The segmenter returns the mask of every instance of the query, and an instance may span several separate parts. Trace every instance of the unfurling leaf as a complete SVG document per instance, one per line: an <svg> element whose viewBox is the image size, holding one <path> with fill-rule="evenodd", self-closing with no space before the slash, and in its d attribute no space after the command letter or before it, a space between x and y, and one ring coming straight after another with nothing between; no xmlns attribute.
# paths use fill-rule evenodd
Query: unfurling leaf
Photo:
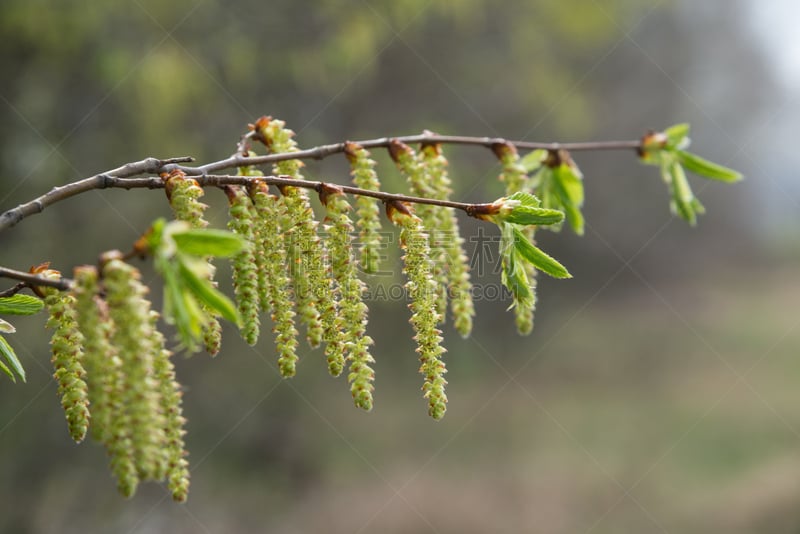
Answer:
<svg viewBox="0 0 800 534"><path fill-rule="evenodd" d="M246 245L245 241L238 235L228 231L212 229L193 229L183 231L173 232L171 236L180 252L191 255L201 257L205 256L226 257L230 257L243 249Z"/></svg>
<svg viewBox="0 0 800 534"><path fill-rule="evenodd" d="M14 333L16 332L16 328L10 323L2 319L0 319L0 333Z"/></svg>
<svg viewBox="0 0 800 534"><path fill-rule="evenodd" d="M235 304L225 295L215 288L209 280L198 273L198 266L205 266L205 262L184 257L179 256L177 260L178 272L183 286L190 291L195 298L203 303L213 311L217 312L224 318L233 323L239 325L240 319Z"/></svg>
<svg viewBox="0 0 800 534"><path fill-rule="evenodd" d="M712 162L694 154L681 150L677 150L676 153L679 162L689 171L704 177L729 183L733 183L741 180L744 176L737 171Z"/></svg>
<svg viewBox="0 0 800 534"><path fill-rule="evenodd" d="M26 380L26 376L25 371L20 362L14 350L13 349L3 336L0 336L0 353L8 363L16 374L25 382ZM14 375L6 365L0 362L0 366L2 366L2 370L14 381L16 381Z"/></svg>
<svg viewBox="0 0 800 534"><path fill-rule="evenodd" d="M666 148L675 149L682 149L688 147L690 141L688 137L690 126L688 123L680 123L669 127L664 130L663 133L666 138Z"/></svg>
<svg viewBox="0 0 800 534"><path fill-rule="evenodd" d="M43 309L45 303L40 299L33 296L21 294L17 294L12 296L0 298L0 314L19 315L32 315L37 313Z"/></svg>
<svg viewBox="0 0 800 534"><path fill-rule="evenodd" d="M539 270L547 274L556 278L570 278L572 277L564 266L531 243L518 228L513 228L514 243L515 251L522 258L533 265Z"/></svg>

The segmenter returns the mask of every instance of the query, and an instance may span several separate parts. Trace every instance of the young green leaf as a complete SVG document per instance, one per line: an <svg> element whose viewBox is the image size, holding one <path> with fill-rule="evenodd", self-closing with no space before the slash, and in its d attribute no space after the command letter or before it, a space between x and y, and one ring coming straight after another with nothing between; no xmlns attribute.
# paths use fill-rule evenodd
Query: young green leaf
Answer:
<svg viewBox="0 0 800 534"><path fill-rule="evenodd" d="M514 300L514 304L527 305L533 297L528 278L525 270L518 260L518 256L514 248L509 248L503 256L501 280L503 284L512 294Z"/></svg>
<svg viewBox="0 0 800 534"><path fill-rule="evenodd" d="M236 307L230 299L215 288L207 278L200 276L190 265L187 258L182 257L178 257L177 261L178 267L178 272L184 285L190 290L193 296L205 304L212 310L217 311L221 316L235 324L239 325L240 319Z"/></svg>
<svg viewBox="0 0 800 534"><path fill-rule="evenodd" d="M680 123L667 128L663 133L667 139L667 148L678 149L685 148L689 143L688 135L690 130L690 125L687 123Z"/></svg>
<svg viewBox="0 0 800 534"><path fill-rule="evenodd" d="M43 309L44 305L42 300L33 296L21 294L17 294L12 296L0 298L0 314L21 315L32 315L37 313Z"/></svg>
<svg viewBox="0 0 800 534"><path fill-rule="evenodd" d="M518 164L524 168L527 174L532 174L539 170L547 157L547 151L543 149L537 149L527 154L519 159Z"/></svg>
<svg viewBox="0 0 800 534"><path fill-rule="evenodd" d="M547 274L556 278L570 278L572 277L565 267L556 260L539 249L529 241L518 228L513 228L514 246L515 251L519 256L533 265L539 270Z"/></svg>
<svg viewBox="0 0 800 534"><path fill-rule="evenodd" d="M673 211L693 226L696 224L696 216L705 212L704 208L700 202L694 195L689 184L682 166L677 161L673 161L668 167L668 172L671 180L670 185L672 196L671 206Z"/></svg>
<svg viewBox="0 0 800 534"><path fill-rule="evenodd" d="M5 364L0 361L0 370L1 370L8 375L11 380L16 383L16 378L11 371Z"/></svg>
<svg viewBox="0 0 800 534"><path fill-rule="evenodd" d="M676 150L678 160L687 170L694 173L708 178L730 183L739 181L743 178L742 174L734 170L712 162L694 154L683 150Z"/></svg>
<svg viewBox="0 0 800 534"><path fill-rule="evenodd" d="M13 349L8 343L3 336L0 336L0 352L11 367L22 380L24 383L26 380L26 376L25 371ZM3 365L4 371L15 381L13 375L9 372L7 367Z"/></svg>
<svg viewBox="0 0 800 534"><path fill-rule="evenodd" d="M176 325L181 341L190 352L194 352L201 337L201 327L204 314L192 297L190 292L181 284L181 278L178 273L178 266L173 262L164 262L159 270L164 278L164 317L167 322Z"/></svg>
<svg viewBox="0 0 800 534"><path fill-rule="evenodd" d="M16 330L14 326L10 323L2 319L0 319L0 333L12 333L16 332Z"/></svg>
<svg viewBox="0 0 800 534"><path fill-rule="evenodd" d="M568 221L574 232L578 235L583 235L584 231L584 218L580 209L583 205L584 201L584 191L583 187L582 176L577 167L576 167L565 162L553 169L552 176L552 183L554 191L559 200Z"/></svg>
<svg viewBox="0 0 800 534"><path fill-rule="evenodd" d="M539 208L542 204L540 200L534 195L530 193L522 191L518 191L506 198L510 200L518 201L520 206L535 208Z"/></svg>
<svg viewBox="0 0 800 534"><path fill-rule="evenodd" d="M238 235L228 231L212 229L191 229L170 234L179 252L187 254L202 257L206 256L227 257L234 255L246 246L246 242Z"/></svg>
<svg viewBox="0 0 800 534"><path fill-rule="evenodd" d="M530 225L548 225L561 223L564 219L564 213L557 210L524 206L520 205L513 208L507 215L501 216L501 220L511 223L525 226Z"/></svg>

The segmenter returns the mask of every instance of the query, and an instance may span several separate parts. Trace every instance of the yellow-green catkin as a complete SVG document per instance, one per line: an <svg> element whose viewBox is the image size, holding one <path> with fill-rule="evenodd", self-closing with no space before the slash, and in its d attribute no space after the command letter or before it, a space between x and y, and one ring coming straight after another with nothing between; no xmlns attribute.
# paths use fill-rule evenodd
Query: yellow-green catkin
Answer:
<svg viewBox="0 0 800 534"><path fill-rule="evenodd" d="M440 318L440 322L444 322L447 308L448 276L448 255L441 242L440 235L441 230L440 226L441 218L439 214L438 207L426 204L420 204L415 207L415 212L428 236L433 269L432 274L435 281L435 290L436 294L435 305ZM442 193L432 181L425 160L419 158L413 149L400 141L393 140L389 147L390 155L400 171L406 178L410 188L411 194L426 198L438 198Z"/></svg>
<svg viewBox="0 0 800 534"><path fill-rule="evenodd" d="M225 190L228 198L230 219L228 223L228 228L243 238L247 242L247 246L232 258L232 273L235 299L242 322L240 332L244 340L250 345L255 345L258 339L260 326L259 317L259 285L254 242L256 238L254 230L256 220L254 207L250 198L240 186L227 186Z"/></svg>
<svg viewBox="0 0 800 534"><path fill-rule="evenodd" d="M165 438L166 470L165 475L168 487L174 500L178 502L186 502L190 483L187 456L184 440L186 420L182 413L182 399L183 393L180 385L177 381L174 366L171 360L172 352L166 349L164 336L157 330L156 325L159 314L154 311L150 311L151 323L154 335L153 340L156 350L153 361L154 376L159 388L161 403L161 409L165 418Z"/></svg>
<svg viewBox="0 0 800 534"><path fill-rule="evenodd" d="M464 338L471 333L475 311L472 296L472 284L470 278L469 259L464 248L464 240L460 233L457 216L452 208L433 206L437 221L436 235L438 235L435 245L442 247L446 256L446 283L450 299L454 327ZM420 161L427 171L431 188L436 199L448 200L452 193L451 182L447 170L448 163L439 144L424 144L419 153Z"/></svg>
<svg viewBox="0 0 800 534"><path fill-rule="evenodd" d="M281 187L282 199L286 207L286 215L283 221L283 229L286 239L287 258L297 301L298 315L307 328L306 333L310 346L315 347L322 342L326 328L330 328L330 314L326 314L323 322L322 312L336 305L326 267L327 251L324 243L317 234L318 224L314 217L308 194L304 189L289 186ZM274 153L291 153L299 150L292 130L285 128L285 122L269 117L260 117L253 126L254 138L262 142ZM303 179L300 170L304 164L299 160L285 160L276 163L272 169L275 174L289 176L296 179Z"/></svg>
<svg viewBox="0 0 800 534"><path fill-rule="evenodd" d="M81 442L85 437L89 425L90 415L89 409L88 388L84 379L86 374L83 365L83 336L79 331L76 319L75 297L67 293L48 288L45 292L45 305L49 311L48 327L56 329L51 339L52 363L55 371L54 377L58 383L58 391L67 422L70 435L75 442Z"/></svg>
<svg viewBox="0 0 800 534"><path fill-rule="evenodd" d="M91 433L93 438L103 443L108 440L111 420L114 415L113 404L113 395L118 394L119 362L116 350L109 342L110 322L101 320L98 298L99 290L97 269L92 266L80 266L75 269L74 274L75 287L73 293L76 299L76 319L83 338L84 364L88 377L88 392L92 413Z"/></svg>
<svg viewBox="0 0 800 534"><path fill-rule="evenodd" d="M271 237L267 235L262 235L262 229L260 224L256 224L252 229L253 247L253 251L256 268L259 310L266 312L270 310L269 295L272 277L266 265L266 259L264 249L264 242ZM263 172L253 166L244 165L238 168L238 174L242 176L257 177L263 176ZM251 182L247 188L248 193L253 201L252 188L256 182ZM249 150L243 154L244 158L256 156L256 153Z"/></svg>
<svg viewBox="0 0 800 534"><path fill-rule="evenodd" d="M433 277L433 266L430 260L429 238L422 226L420 219L411 213L407 207L395 209L391 216L392 221L401 227L400 242L403 251L404 271L408 280L406 285L411 301L409 307L412 312L411 323L416 333L414 337L418 346L417 350L421 364L420 373L424 375L423 396L428 399L428 414L436 420L442 419L446 411L447 398L445 392L446 381L444 377L446 370L445 365L441 358L446 349L442 346L442 336L437 324L441 321L435 303L436 297L436 282Z"/></svg>
<svg viewBox="0 0 800 534"><path fill-rule="evenodd" d="M162 175L165 185L166 194L176 220L186 221L194 228L206 228L209 223L204 217L204 212L209 206L199 200L204 195L204 191L194 179L186 177L184 171L176 170L168 174ZM213 312L206 305L202 304L203 309L206 313L207 320L203 327L203 339L205 350L214 357L219 351L221 347L222 328L218 319ZM213 279L215 268L209 260L209 268L210 278L214 284Z"/></svg>
<svg viewBox="0 0 800 534"><path fill-rule="evenodd" d="M348 379L355 405L368 411L372 409L374 388L373 384L375 372L370 365L375 362L368 349L373 342L366 332L368 308L362 297L367 288L358 276L351 236L354 228L349 213L352 208L344 195L334 189L331 194L323 196L327 212L328 227L332 274L341 293L339 304L339 324L341 340L349 366Z"/></svg>
<svg viewBox="0 0 800 534"><path fill-rule="evenodd" d="M129 417L130 438L134 455L134 461L139 478L145 480L160 480L164 478L167 466L167 458L164 450L166 419L163 408L159 383L155 376L154 361L158 351L157 334L151 320L151 303L145 298L148 291L141 281L141 274L137 269L118 259L110 259L103 265L103 278L110 318L115 325L111 341L119 352L123 382L121 394L121 405Z"/></svg>
<svg viewBox="0 0 800 534"><path fill-rule="evenodd" d="M250 191L256 211L258 229L264 262L262 268L269 273L269 281L265 289L273 323L273 329L278 357L278 367L282 376L287 378L296 375L297 350L298 346L293 297L293 291L287 269L284 236L281 231L281 222L286 216L286 207L277 196L269 194L267 185L262 182L255 182Z"/></svg>
<svg viewBox="0 0 800 534"><path fill-rule="evenodd" d="M130 435L130 418L122 403L122 364L115 346L111 345L110 339L113 328L105 301L99 298L98 275L96 268L92 266L79 266L74 271L77 321L84 338L85 365L88 377L89 397L92 408L92 423L90 428L95 439L104 444L110 459L111 470L117 481L117 487L124 496L130 497L135 493L139 480L134 460L134 453Z"/></svg>
<svg viewBox="0 0 800 534"><path fill-rule="evenodd" d="M363 271L370 274L378 271L381 258L381 238L380 205L378 200L367 196L360 195L355 200L357 218L356 225L359 230L359 240L360 248L359 263ZM380 191L380 183L374 169L376 164L368 151L356 143L348 142L345 146L345 153L351 165L351 174L354 185L360 188L375 191Z"/></svg>
<svg viewBox="0 0 800 534"><path fill-rule="evenodd" d="M506 197L520 191L529 191L531 187L531 180L525 168L521 165L519 155L514 145L498 143L492 147L502 166L502 170L498 179L506 184ZM519 305L514 306L515 321L518 332L522 335L528 335L533 331L536 302L536 289L538 272L531 263L523 262L527 274L532 296L529 305ZM531 225L523 228L522 232L530 242L535 244L535 226Z"/></svg>

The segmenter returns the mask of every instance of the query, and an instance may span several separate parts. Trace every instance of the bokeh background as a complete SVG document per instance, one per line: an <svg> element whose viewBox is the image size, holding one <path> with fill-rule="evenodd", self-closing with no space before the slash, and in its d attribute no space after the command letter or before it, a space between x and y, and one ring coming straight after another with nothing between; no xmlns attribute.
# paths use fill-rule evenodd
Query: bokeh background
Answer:
<svg viewBox="0 0 800 534"><path fill-rule="evenodd" d="M480 300L474 335L466 341L446 327L450 407L442 423L427 418L404 302L371 301L370 333L377 341L376 407L368 415L352 407L345 381L327 376L320 351L304 351L297 378L280 380L268 330L256 348L246 347L230 329L219 357L177 358L179 378L185 385L193 484L188 504L174 505L160 485L144 485L129 502L117 495L101 448L92 442L74 446L67 434L51 374L43 316L19 319L12 341L28 371L28 384L0 383L0 532L278 532L459 532L799 532L800 516L800 186L796 177L800 76L799 5L793 0L536 0L502 3L485 0L366 0L351 2L4 0L0 5L0 208L7 209L59 185L147 156L191 155L205 162L228 156L248 122L265 113L286 120L302 146L422 131L548 141L635 139L647 130L690 120L696 152L745 172L748 180L734 186L691 180L708 211L694 230L670 215L664 183L626 151L576 155L587 179L587 235L543 234L540 244L570 267L573 281L542 280L536 330L530 337L518 338L505 301ZM47 259L65 272L111 248L127 248L155 217L170 213L161 192L111 190L91 193L59 204L0 235L1 264L20 269ZM457 198L479 202L499 197L498 166L488 150L448 149ZM334 159L308 164L308 177L347 181L346 163ZM378 153L385 188L399 192L403 184L385 155ZM210 218L224 225L224 195L209 190ZM475 283L498 284L490 257ZM370 280L373 287L403 281L389 275ZM465 234L477 235L479 223L463 219Z"/></svg>

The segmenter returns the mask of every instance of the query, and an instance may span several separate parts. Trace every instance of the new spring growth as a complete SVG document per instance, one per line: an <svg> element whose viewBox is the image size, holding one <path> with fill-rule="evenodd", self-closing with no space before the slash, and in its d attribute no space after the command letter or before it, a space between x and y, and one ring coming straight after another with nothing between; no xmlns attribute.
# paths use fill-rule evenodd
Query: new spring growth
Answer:
<svg viewBox="0 0 800 534"><path fill-rule="evenodd" d="M354 228L349 215L352 208L340 188L326 184L320 191L320 200L326 208L327 216L332 275L340 292L338 330L346 361L349 365L348 379L355 405L366 410L371 410L373 405L373 389L374 371L370 365L375 362L368 349L374 341L366 334L367 316L368 310L363 298L366 288L365 284L359 279L350 236Z"/></svg>
<svg viewBox="0 0 800 534"><path fill-rule="evenodd" d="M78 328L76 318L75 297L67 293L48 287L40 287L36 289L44 296L45 305L49 312L48 327L55 329L51 339L52 359L54 370L54 377L58 384L58 389L68 426L70 435L75 442L80 443L84 438L88 429L90 419L88 389L85 379L83 337ZM31 273L53 279L61 279L61 274L57 271L49 268L49 264L42 264L31 269Z"/></svg>
<svg viewBox="0 0 800 534"><path fill-rule="evenodd" d="M122 496L131 497L135 492L139 479L134 461L134 453L131 438L130 418L123 403L123 386L122 363L116 346L110 343L114 325L110 318L107 303L101 299L97 268L90 266L78 266L74 273L78 326L84 336L84 347L89 389L89 397L92 410L92 436L104 445L110 460L111 470L117 481L117 486Z"/></svg>
<svg viewBox="0 0 800 534"><path fill-rule="evenodd" d="M307 326L306 335L310 346L315 347L322 343L325 330L320 314L321 310L333 305L333 297L324 266L327 253L324 242L320 241L317 231L318 224L314 217L307 192L303 189L289 186L280 188L287 213L282 222L282 230L286 237L287 259L294 288L300 320ZM298 151L297 143L293 140L294 132L285 128L285 122L267 117L261 117L251 127L253 138L261 142L274 153L289 153ZM275 164L273 169L276 174L288 175L296 179L303 179L300 170L304 164L298 160L285 160Z"/></svg>
<svg viewBox="0 0 800 534"><path fill-rule="evenodd" d="M204 195L204 191L194 179L187 178L184 172L176 169L168 173L162 173L161 177L165 184L165 191L176 220L188 222L192 228L206 228L209 223L204 217L204 213L208 206L198 200ZM214 357L221 349L221 326L219 321L211 310L204 306L204 310L208 316L203 328L203 340L206 351ZM215 271L213 264L208 259L208 279L213 282Z"/></svg>
<svg viewBox="0 0 800 534"><path fill-rule="evenodd" d="M259 316L259 289L257 267L255 256L254 247L250 244L254 242L255 215L251 200L240 186L226 186L224 190L228 198L230 219L228 226L230 230L241 237L248 245L236 254L232 260L232 271L235 299L239 315L242 321L240 331L243 338L250 346L255 345L258 339L260 323Z"/></svg>
<svg viewBox="0 0 800 534"><path fill-rule="evenodd" d="M449 187L443 182L441 172L438 177L431 175L429 167L421 157L409 146L395 139L390 142L388 149L391 157L402 174L405 176L412 194L417 196L436 199L442 199L449 194ZM432 273L436 283L435 289L437 293L435 302L440 319L440 323L444 321L447 308L448 267L447 263L448 259L446 251L437 240L437 233L441 219L440 212L441 208L437 206L420 204L415 207L415 213L428 235L433 269Z"/></svg>
<svg viewBox="0 0 800 534"><path fill-rule="evenodd" d="M407 205L399 202L390 202L386 204L388 218L401 228L400 243L403 250L403 270L408 280L406 284L411 300L409 307L413 313L410 320L415 332L414 338L417 343L417 351L421 363L420 372L424 377L423 390L424 396L428 401L428 414L436 420L442 419L446 411L447 398L444 390L447 383L444 377L446 369L441 357L446 350L442 345L441 331L437 328L440 318L435 302L437 297L436 282L433 277L433 266L430 259L430 250L428 236L424 231L421 221L410 209Z"/></svg>
<svg viewBox="0 0 800 534"><path fill-rule="evenodd" d="M729 168L716 164L686 150L690 144L689 132L690 128L687 123L673 125L662 132L650 131L642 138L638 152L641 161L647 164L659 166L663 180L668 186L670 194L670 208L673 213L695 226L697 216L705 212L704 207L694 195L688 181L685 171L687 170L703 177L728 183L740 181L743 177L741 173Z"/></svg>
<svg viewBox="0 0 800 534"><path fill-rule="evenodd" d="M204 217L204 213L208 206L198 200L204 195L204 191L194 179L186 177L184 172L176 169L168 173L162 173L161 177L165 184L165 191L176 220L188 222L192 228L206 228L209 223ZM221 348L221 325L212 310L203 305L207 318L203 327L203 343L206 350L210 355L215 356ZM206 260L208 264L208 279L213 282L215 269L210 260Z"/></svg>
<svg viewBox="0 0 800 534"><path fill-rule="evenodd" d="M475 314L469 270L469 259L464 248L464 240L461 236L455 211L449 208L434 206L433 210L437 225L429 230L432 240L432 248L441 248L443 257L438 258L444 263L440 268L443 274L440 278L443 282L448 294L452 297L451 306L454 328L464 337L468 337L472 328L472 321ZM441 143L422 143L419 155L420 164L427 169L429 182L435 199L448 200L452 193L451 181L447 173L448 161L443 155ZM425 135L436 135L426 130Z"/></svg>
<svg viewBox="0 0 800 534"><path fill-rule="evenodd" d="M154 334L153 342L156 348L153 361L154 378L158 384L161 408L165 419L164 431L165 435L164 450L166 457L166 469L164 476L167 481L167 486L171 493L174 500L178 502L185 502L188 496L189 484L189 470L186 458L188 454L185 448L184 440L186 419L182 415L182 394L181 385L177 382L174 367L171 360L172 353L166 349L164 336L155 328L159 316L157 312L150 312L150 319Z"/></svg>
<svg viewBox="0 0 800 534"><path fill-rule="evenodd" d="M378 271L380 256L380 251L382 247L380 232L381 228L379 203L377 199L361 195L355 198L357 216L356 225L359 229L359 239L361 247L359 260L362 270L366 273L374 273ZM376 165L369 152L356 143L346 142L345 147L345 154L351 166L351 174L354 185L360 188L373 191L380 191L380 183L374 169Z"/></svg>
<svg viewBox="0 0 800 534"><path fill-rule="evenodd" d="M294 294L287 268L284 235L281 231L281 222L286 216L286 206L279 198L270 194L267 185L260 181L254 181L249 188L249 193L253 201L256 212L258 233L260 241L258 248L263 261L261 268L270 274L265 280L267 286L259 289L266 297L273 324L273 330L278 358L278 367L282 376L286 378L294 376L296 372L298 333L295 325Z"/></svg>
<svg viewBox="0 0 800 534"><path fill-rule="evenodd" d="M161 480L166 472L167 458L163 446L166 440L165 429L166 422L159 384L154 377L154 359L159 348L156 344L156 334L150 317L151 305L146 296L149 290L142 283L139 271L121 260L121 253L106 253L102 259L103 263L102 273L110 317L115 326L111 341L118 349L121 360L121 368L123 379L121 403L129 419L130 438L136 470L139 478L145 480Z"/></svg>

